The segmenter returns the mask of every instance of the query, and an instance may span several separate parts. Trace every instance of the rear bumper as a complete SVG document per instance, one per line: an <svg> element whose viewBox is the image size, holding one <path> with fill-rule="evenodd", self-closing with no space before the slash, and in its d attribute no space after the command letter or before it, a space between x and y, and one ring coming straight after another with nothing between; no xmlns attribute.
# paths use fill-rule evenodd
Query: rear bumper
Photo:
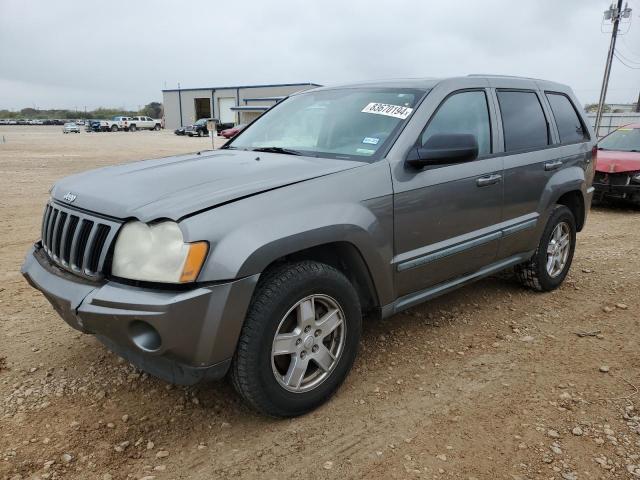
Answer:
<svg viewBox="0 0 640 480"><path fill-rule="evenodd" d="M257 280L257 275L227 283L195 287L190 290L173 290L142 288L110 281L98 284L85 282L77 277L61 270L49 262L41 248L37 245L29 251L21 271L31 286L42 292L62 318L72 327L84 333L94 334L103 344L141 369L172 383L192 384L202 380L218 379L225 375L231 361L251 296Z"/></svg>

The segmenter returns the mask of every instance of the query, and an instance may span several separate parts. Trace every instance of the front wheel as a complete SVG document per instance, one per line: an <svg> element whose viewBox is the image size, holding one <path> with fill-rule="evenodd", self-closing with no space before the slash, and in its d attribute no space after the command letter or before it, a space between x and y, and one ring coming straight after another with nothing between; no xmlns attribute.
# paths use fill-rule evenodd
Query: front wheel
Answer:
<svg viewBox="0 0 640 480"><path fill-rule="evenodd" d="M111 127L111 131L113 132L117 132L119 129L117 125L112 125Z"/></svg>
<svg viewBox="0 0 640 480"><path fill-rule="evenodd" d="M361 314L358 296L353 286L343 274L329 265L310 261L303 261L284 265L264 274L257 287L248 312L231 368L231 377L234 387L250 406L265 414L276 417L292 417L306 413L324 403L341 385L351 368L357 353L361 330Z"/></svg>
<svg viewBox="0 0 640 480"><path fill-rule="evenodd" d="M575 218L570 209L563 205L556 205L550 216L537 249L533 256L526 262L517 266L515 270L518 278L523 284L537 291L550 291L559 287L566 277L570 268L574 254L576 239L576 225Z"/></svg>
<svg viewBox="0 0 640 480"><path fill-rule="evenodd" d="M156 124L154 128L155 131L159 131L161 128L162 127L158 124Z"/></svg>

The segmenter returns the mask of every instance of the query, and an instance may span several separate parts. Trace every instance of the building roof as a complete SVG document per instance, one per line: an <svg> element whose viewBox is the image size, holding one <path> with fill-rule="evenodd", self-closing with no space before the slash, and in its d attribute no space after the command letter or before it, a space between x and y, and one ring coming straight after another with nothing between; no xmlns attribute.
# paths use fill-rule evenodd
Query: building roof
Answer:
<svg viewBox="0 0 640 480"><path fill-rule="evenodd" d="M241 99L245 102L254 101L273 101L277 102L282 100L286 98L285 96L275 96L271 97L261 97L249 98L245 98Z"/></svg>
<svg viewBox="0 0 640 480"><path fill-rule="evenodd" d="M230 107L230 110L235 111L259 112L263 112L272 107L270 106L262 106L257 105L253 106L236 106Z"/></svg>
<svg viewBox="0 0 640 480"><path fill-rule="evenodd" d="M308 82L302 83L293 83L271 84L246 85L228 86L214 86L195 88L164 89L163 88L162 92L194 91L201 90L218 90L237 89L260 88L276 87L299 86L307 86L320 87L321 85L316 83Z"/></svg>

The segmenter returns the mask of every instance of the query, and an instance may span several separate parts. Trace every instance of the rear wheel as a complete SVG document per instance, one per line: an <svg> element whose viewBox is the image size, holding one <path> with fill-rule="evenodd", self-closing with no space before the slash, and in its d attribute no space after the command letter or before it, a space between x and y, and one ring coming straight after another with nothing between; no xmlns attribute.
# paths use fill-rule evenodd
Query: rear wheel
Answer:
<svg viewBox="0 0 640 480"><path fill-rule="evenodd" d="M135 132L137 129L136 125L134 124L135 125L131 125L130 124L129 129L131 132Z"/></svg>
<svg viewBox="0 0 640 480"><path fill-rule="evenodd" d="M570 268L574 253L576 237L576 225L574 216L570 209L563 205L556 205L550 216L537 249L533 256L526 262L517 266L515 270L520 281L525 285L537 291L551 291L560 286L566 277Z"/></svg>
<svg viewBox="0 0 640 480"><path fill-rule="evenodd" d="M162 127L158 124L156 124L154 128L155 131L159 131L161 128Z"/></svg>
<svg viewBox="0 0 640 480"><path fill-rule="evenodd" d="M111 127L111 131L113 132L117 132L119 129L117 125L112 125Z"/></svg>
<svg viewBox="0 0 640 480"><path fill-rule="evenodd" d="M248 311L231 369L231 378L235 388L250 406L265 414L277 417L289 417L303 414L321 405L334 393L346 377L355 359L361 332L361 314L358 296L353 286L341 272L325 264L307 261L280 266L261 278Z"/></svg>
<svg viewBox="0 0 640 480"><path fill-rule="evenodd" d="M200 137L204 136L203 135L203 131L202 130L198 130L197 136Z"/></svg>

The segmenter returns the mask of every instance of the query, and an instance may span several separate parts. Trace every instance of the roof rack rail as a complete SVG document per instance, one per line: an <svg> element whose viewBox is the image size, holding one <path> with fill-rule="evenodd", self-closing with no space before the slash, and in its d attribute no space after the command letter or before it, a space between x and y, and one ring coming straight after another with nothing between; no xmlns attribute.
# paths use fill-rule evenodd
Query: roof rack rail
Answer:
<svg viewBox="0 0 640 480"><path fill-rule="evenodd" d="M527 77L514 75L492 74L469 74L466 76L471 77L488 77L509 78L521 79L534 80L543 80L537 78L531 77Z"/></svg>

